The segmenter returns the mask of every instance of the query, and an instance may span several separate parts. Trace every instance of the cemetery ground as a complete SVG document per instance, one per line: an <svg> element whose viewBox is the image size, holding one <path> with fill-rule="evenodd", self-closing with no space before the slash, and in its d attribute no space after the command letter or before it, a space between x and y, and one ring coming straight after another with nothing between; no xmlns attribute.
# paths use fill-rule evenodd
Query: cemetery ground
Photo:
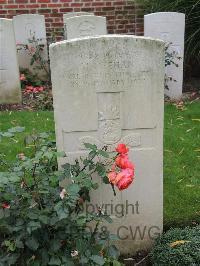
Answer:
<svg viewBox="0 0 200 266"><path fill-rule="evenodd" d="M166 230L171 227L192 225L196 225L200 223L200 199L199 195L200 185L200 145L200 119L199 115L200 103L199 101L194 101L179 105L170 103L165 104L165 119L164 142L164 229ZM0 144L1 152L5 154L9 160L14 160L16 154L23 153L28 154L29 150L23 145L24 136L34 131L37 132L41 132L54 131L54 127L53 112L49 111L40 111L36 112L24 111L9 111L5 112L0 112L0 124L1 132L15 126L25 126L25 131L24 132L11 139L4 138Z"/></svg>

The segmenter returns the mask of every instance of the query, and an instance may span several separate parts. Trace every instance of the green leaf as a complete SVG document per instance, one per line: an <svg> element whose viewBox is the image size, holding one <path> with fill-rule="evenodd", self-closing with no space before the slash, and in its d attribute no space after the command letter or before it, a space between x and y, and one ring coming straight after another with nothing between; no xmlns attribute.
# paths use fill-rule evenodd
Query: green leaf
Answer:
<svg viewBox="0 0 200 266"><path fill-rule="evenodd" d="M63 205L63 202L59 202L54 208L57 213L59 220L61 220L67 218L69 214L69 212L68 208Z"/></svg>
<svg viewBox="0 0 200 266"><path fill-rule="evenodd" d="M77 184L71 184L67 186L67 190L69 194L74 194L72 195L76 194L75 195L80 191L80 186Z"/></svg>
<svg viewBox="0 0 200 266"><path fill-rule="evenodd" d="M98 189L99 185L98 183L93 183L92 186L93 189L96 190Z"/></svg>
<svg viewBox="0 0 200 266"><path fill-rule="evenodd" d="M110 183L108 177L106 176L103 177L103 181L105 184L109 184Z"/></svg>
<svg viewBox="0 0 200 266"><path fill-rule="evenodd" d="M96 255L94 255L89 258L98 265L104 265L105 261L103 257Z"/></svg>
<svg viewBox="0 0 200 266"><path fill-rule="evenodd" d="M49 217L44 215L40 215L42 216L39 216L39 220L44 224L48 224L49 220Z"/></svg>
<svg viewBox="0 0 200 266"><path fill-rule="evenodd" d="M30 238L28 238L25 243L27 247L34 251L36 251L38 249L39 245L39 244L36 238L32 237Z"/></svg>
<svg viewBox="0 0 200 266"><path fill-rule="evenodd" d="M113 262L113 266L121 266L122 264L118 261L114 260Z"/></svg>
<svg viewBox="0 0 200 266"><path fill-rule="evenodd" d="M113 258L118 259L118 258L120 254L117 248L113 245L112 245L108 247L108 255Z"/></svg>
<svg viewBox="0 0 200 266"><path fill-rule="evenodd" d="M7 137L13 137L14 135L14 134L9 132L8 132L1 133L2 136Z"/></svg>
<svg viewBox="0 0 200 266"><path fill-rule="evenodd" d="M111 218L109 217L111 216L105 215L103 217L108 223L112 223L113 222Z"/></svg>
<svg viewBox="0 0 200 266"><path fill-rule="evenodd" d="M25 129L25 127L22 127L19 126L15 127L8 129L8 132L13 133L19 133L24 131Z"/></svg>
<svg viewBox="0 0 200 266"><path fill-rule="evenodd" d="M28 223L27 228L28 233L31 234L31 232L32 232L40 228L41 228L41 226L40 222L39 222L32 221Z"/></svg>
<svg viewBox="0 0 200 266"><path fill-rule="evenodd" d="M57 257L51 257L50 261L49 261L48 265L52 265L56 266L57 265L61 265L61 260Z"/></svg>
<svg viewBox="0 0 200 266"><path fill-rule="evenodd" d="M61 241L59 239L55 239L50 242L50 247L51 251L56 252L60 249L61 245Z"/></svg>
<svg viewBox="0 0 200 266"><path fill-rule="evenodd" d="M97 173L101 176L102 176L102 177L106 175L106 170L104 165L100 163L97 163L96 168Z"/></svg>
<svg viewBox="0 0 200 266"><path fill-rule="evenodd" d="M98 154L106 158L109 158L109 154L105 151L101 150L98 150Z"/></svg>
<svg viewBox="0 0 200 266"><path fill-rule="evenodd" d="M97 150L97 146L95 144L85 143L84 142L84 146L88 149L95 151Z"/></svg>

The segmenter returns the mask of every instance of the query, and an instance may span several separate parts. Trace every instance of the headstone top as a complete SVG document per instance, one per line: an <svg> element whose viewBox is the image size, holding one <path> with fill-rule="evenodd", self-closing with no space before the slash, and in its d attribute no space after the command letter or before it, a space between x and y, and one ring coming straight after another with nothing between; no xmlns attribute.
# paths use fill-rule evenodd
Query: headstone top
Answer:
<svg viewBox="0 0 200 266"><path fill-rule="evenodd" d="M180 16L181 17L185 17L185 14L180 12L156 12L154 13L146 14L145 17L154 16L158 16L162 15L163 17L168 16L172 16L170 17L175 16L177 16L175 17Z"/></svg>
<svg viewBox="0 0 200 266"><path fill-rule="evenodd" d="M77 16L90 15L94 15L94 13L86 12L71 12L69 13L63 14L63 19L65 22L65 18L66 19Z"/></svg>
<svg viewBox="0 0 200 266"><path fill-rule="evenodd" d="M86 15L82 15L80 16L76 16L65 19L64 23L65 31L65 39L70 39L88 36L102 35L107 34L107 31L106 18L101 16Z"/></svg>
<svg viewBox="0 0 200 266"><path fill-rule="evenodd" d="M159 44L162 46L164 46L164 41L160 39L156 39L156 41L155 38L140 36L131 35L115 34L108 34L110 35L105 34L105 35L98 36L100 35L94 36L89 36L78 38L79 37L75 38L61 41L50 44L50 46L53 50L54 48L54 47L62 45L64 46L68 43L72 43L71 44L75 43L80 40L82 41L85 40L102 39L124 39L124 38L128 40L129 39L136 40L146 40L144 41L155 43L155 41Z"/></svg>

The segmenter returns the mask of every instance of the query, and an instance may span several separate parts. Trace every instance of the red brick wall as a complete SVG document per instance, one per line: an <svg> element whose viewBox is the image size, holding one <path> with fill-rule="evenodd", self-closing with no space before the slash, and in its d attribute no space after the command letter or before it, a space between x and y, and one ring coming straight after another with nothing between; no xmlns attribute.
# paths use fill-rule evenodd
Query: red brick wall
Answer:
<svg viewBox="0 0 200 266"><path fill-rule="evenodd" d="M117 0L73 0L0 0L0 17L11 18L18 14L26 14L37 13L45 15L47 32L48 37L55 35L57 40L63 39L63 14L70 12L79 12L81 11L92 12L96 15L102 16L106 16L107 20L107 27L109 33L121 33L141 35L143 34L143 20L139 13L139 8L133 1L127 0L123 1Z"/></svg>

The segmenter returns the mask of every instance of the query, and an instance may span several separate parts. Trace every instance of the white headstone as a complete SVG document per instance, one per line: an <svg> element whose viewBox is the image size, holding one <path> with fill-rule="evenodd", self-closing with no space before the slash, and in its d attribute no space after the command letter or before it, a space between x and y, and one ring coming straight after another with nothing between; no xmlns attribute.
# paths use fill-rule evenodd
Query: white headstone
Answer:
<svg viewBox="0 0 200 266"><path fill-rule="evenodd" d="M43 48L43 52L41 53L43 60L48 61L47 44L46 37L45 18L43 15L33 14L21 14L23 15L18 15L13 17L14 28L15 32L17 46L18 50L18 54L19 64L20 68L26 68L30 70L32 72L37 74L41 77L42 77L46 74L39 69L38 70L38 65L40 68L40 64L35 63L35 64L31 66L31 58L30 53L22 46L27 45L32 46L32 47L36 46L29 41L32 41L34 37L37 40L38 44L42 46ZM46 66L47 68L47 63Z"/></svg>
<svg viewBox="0 0 200 266"><path fill-rule="evenodd" d="M96 144L99 148L107 145L110 151L114 150L118 142L126 143L130 149L130 159L135 163L136 171L134 184L122 192L117 191L116 198L113 194L110 185L102 185L100 190L92 194L92 204L112 204L115 211L112 215L113 222L110 226L106 224L113 233L119 236L121 240L117 243L122 253L134 252L138 249L150 248L155 235L162 232L163 218L163 193L162 189L163 179L163 124L164 72L164 42L143 37L116 35L107 35L59 42L50 46L50 56L53 90L57 145L58 150L66 152L67 156L65 160L60 160L60 165L67 161L73 161L86 153L83 143L88 143ZM118 204L123 204L125 211L124 216L120 218L115 208ZM145 235L140 236L139 231ZM131 205L134 206L134 214Z"/></svg>
<svg viewBox="0 0 200 266"><path fill-rule="evenodd" d="M83 37L99 35L103 35L107 34L107 30L106 19L105 17L90 15L81 15L79 16L75 16L68 18L64 20L65 34L64 33L65 39L68 39L79 38Z"/></svg>
<svg viewBox="0 0 200 266"><path fill-rule="evenodd" d="M12 20L8 19L1 18L0 21L0 104L19 103L21 102L21 90L19 76L19 68L17 60L16 46L15 42L15 38Z"/></svg>
<svg viewBox="0 0 200 266"><path fill-rule="evenodd" d="M177 57L181 57L180 60L175 59L175 61L178 65L178 67L172 64L172 65L166 67L166 75L172 78L174 80L168 81L169 90L165 90L166 95L167 95L171 98L178 99L182 96L183 76L183 70L184 48L184 42L185 20L185 15L181 13L171 12L161 12L149 14L144 16L144 36L149 37L160 39L166 42L167 44L170 43L169 50L171 52L175 52Z"/></svg>

